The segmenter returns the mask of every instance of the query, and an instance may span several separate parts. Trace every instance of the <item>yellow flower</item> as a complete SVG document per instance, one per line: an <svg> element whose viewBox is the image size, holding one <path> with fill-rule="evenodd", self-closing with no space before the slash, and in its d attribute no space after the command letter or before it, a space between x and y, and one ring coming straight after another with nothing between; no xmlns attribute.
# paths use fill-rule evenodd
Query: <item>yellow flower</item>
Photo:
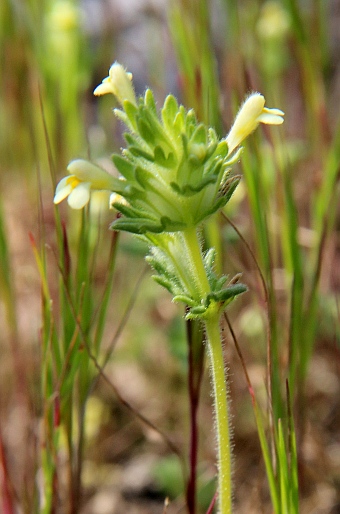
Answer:
<svg viewBox="0 0 340 514"><path fill-rule="evenodd" d="M240 109L236 117L233 125L226 139L228 146L228 153L231 154L235 148L241 144L243 140L247 137L258 127L259 123L278 125L282 124L284 120L283 118L284 114L280 109L270 109L265 107L265 98L259 93L252 93L246 100Z"/></svg>
<svg viewBox="0 0 340 514"><path fill-rule="evenodd" d="M67 169L69 171L70 175L62 179L57 186L54 199L54 203L57 204L68 197L69 206L75 209L81 209L89 202L91 189L96 190L105 190L112 191L115 187L115 182L117 179L99 167L83 159L78 159L70 162Z"/></svg>
<svg viewBox="0 0 340 514"><path fill-rule="evenodd" d="M109 76L103 79L102 83L94 89L94 95L98 96L103 95L109 93L114 94L119 102L123 104L124 100L127 100L136 106L136 100L134 91L132 83L132 74L127 72L119 63L115 62L111 67L109 71Z"/></svg>
<svg viewBox="0 0 340 514"><path fill-rule="evenodd" d="M290 19L288 14L279 1L275 0L269 0L262 5L260 17L257 24L257 31L259 36L264 39L271 40L280 40L286 35L290 27Z"/></svg>
<svg viewBox="0 0 340 514"><path fill-rule="evenodd" d="M57 0L53 5L52 11L48 14L48 28L53 31L60 33L69 31L75 29L79 24L80 19L80 15L79 11L73 3L67 0Z"/></svg>

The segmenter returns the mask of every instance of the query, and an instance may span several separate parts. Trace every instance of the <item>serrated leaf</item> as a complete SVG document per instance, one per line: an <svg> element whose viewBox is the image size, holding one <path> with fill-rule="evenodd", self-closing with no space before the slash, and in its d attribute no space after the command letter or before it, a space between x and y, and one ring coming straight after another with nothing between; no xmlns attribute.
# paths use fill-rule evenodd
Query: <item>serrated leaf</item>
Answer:
<svg viewBox="0 0 340 514"><path fill-rule="evenodd" d="M128 132L124 133L123 135L129 147L130 145L132 146L139 147L141 146L141 142L140 138L137 137L139 136L136 136Z"/></svg>
<svg viewBox="0 0 340 514"><path fill-rule="evenodd" d="M208 134L209 142L212 144L216 144L217 146L218 141L218 137L215 130L214 129L210 127L208 130Z"/></svg>
<svg viewBox="0 0 340 514"><path fill-rule="evenodd" d="M210 248L206 253L204 257L204 264L207 269L209 269L213 267L214 262L216 255L216 251L214 248Z"/></svg>
<svg viewBox="0 0 340 514"><path fill-rule="evenodd" d="M189 307L193 307L196 303L196 301L192 298L186 295L180 294L173 297L173 302L179 303L177 302L182 302L189 306Z"/></svg>
<svg viewBox="0 0 340 514"><path fill-rule="evenodd" d="M128 161L123 157L121 155L115 154L112 157L113 162L116 167L122 176L123 176L129 181L133 181L134 179L134 174L135 166Z"/></svg>
<svg viewBox="0 0 340 514"><path fill-rule="evenodd" d="M181 195L187 197L193 196L201 191L208 185L215 182L215 177L210 177L208 176L201 180L200 183L196 185L186 184L182 187L180 187L177 183L173 182L170 183L170 187L176 192Z"/></svg>
<svg viewBox="0 0 340 514"><path fill-rule="evenodd" d="M216 154L220 156L221 157L226 157L228 153L228 145L226 141L227 140L223 140L219 142L216 149Z"/></svg>
<svg viewBox="0 0 340 514"><path fill-rule="evenodd" d="M212 301L223 303L232 298L247 291L247 287L243 284L235 284L219 291L213 292L208 294L207 297L207 302L209 303Z"/></svg>
<svg viewBox="0 0 340 514"><path fill-rule="evenodd" d="M130 122L132 127L136 130L137 126L136 121L136 117L138 114L138 108L132 103L127 100L123 100L123 107L128 119Z"/></svg>
<svg viewBox="0 0 340 514"><path fill-rule="evenodd" d="M132 128L134 128L133 127L129 119L129 118L125 112L119 109L114 109L114 113L117 118L124 123L127 127Z"/></svg>
<svg viewBox="0 0 340 514"><path fill-rule="evenodd" d="M207 148L206 156L204 160L204 162L208 161L215 152L217 147L217 142L211 142Z"/></svg>
<svg viewBox="0 0 340 514"><path fill-rule="evenodd" d="M207 309L206 310L206 306L201 305L199 306L195 306L191 308L189 312L190 314L195 316L199 316L205 313Z"/></svg>
<svg viewBox="0 0 340 514"><path fill-rule="evenodd" d="M150 89L147 89L145 93L144 100L145 105L148 107L153 114L157 116L157 109L153 93Z"/></svg>
<svg viewBox="0 0 340 514"><path fill-rule="evenodd" d="M179 135L180 134L183 132L184 128L185 116L185 112L183 107L176 115L173 124L173 126L175 133Z"/></svg>
<svg viewBox="0 0 340 514"><path fill-rule="evenodd" d="M144 218L140 218L135 220L124 218L119 218L111 224L110 228L114 230L125 231L137 234L144 234L147 232L155 233L159 233L163 231L163 227L156 222L152 222L148 219Z"/></svg>
<svg viewBox="0 0 340 514"><path fill-rule="evenodd" d="M228 277L225 274L217 279L216 280L215 285L215 289L217 290L222 289Z"/></svg>
<svg viewBox="0 0 340 514"><path fill-rule="evenodd" d="M135 170L135 178L138 183L145 189L148 189L149 181L153 178L153 174L149 171L144 168L139 167L138 165Z"/></svg>
<svg viewBox="0 0 340 514"><path fill-rule="evenodd" d="M154 158L151 154L144 150L139 147L133 146L129 146L129 150L133 156L138 157L142 157L145 159L149 161L154 162Z"/></svg>
<svg viewBox="0 0 340 514"><path fill-rule="evenodd" d="M171 219L166 216L162 216L160 221L164 230L165 231L170 232L174 232L182 230L186 227L186 224L181 222L171 220Z"/></svg>
<svg viewBox="0 0 340 514"><path fill-rule="evenodd" d="M169 94L166 98L162 109L162 116L163 120L167 122L168 124L172 124L176 115L178 111L178 104L176 99L173 95Z"/></svg>
<svg viewBox="0 0 340 514"><path fill-rule="evenodd" d="M137 122L138 129L139 133L144 140L148 145L153 146L155 143L155 136L149 125L144 119L140 118L139 118Z"/></svg>
<svg viewBox="0 0 340 514"><path fill-rule="evenodd" d="M187 114L186 119L186 124L185 128L186 130L186 134L189 139L191 138L194 132L197 125L197 121L195 113L193 109L190 109Z"/></svg>
<svg viewBox="0 0 340 514"><path fill-rule="evenodd" d="M154 161L159 165L166 168L171 169L175 167L177 162L173 152L169 152L168 157L166 157L163 150L160 146L156 146L154 150Z"/></svg>
<svg viewBox="0 0 340 514"><path fill-rule="evenodd" d="M207 143L207 133L204 123L203 125L202 123L197 126L192 135L190 139L190 142L194 144L202 144L206 145Z"/></svg>
<svg viewBox="0 0 340 514"><path fill-rule="evenodd" d="M146 214L143 211L130 206L122 203L117 202L113 202L112 205L115 209L122 213L122 214L128 218L131 218L138 219Z"/></svg>
<svg viewBox="0 0 340 514"><path fill-rule="evenodd" d="M172 283L168 281L163 277L161 277L157 275L153 275L152 278L160 285L166 289L172 294L173 294L173 292Z"/></svg>

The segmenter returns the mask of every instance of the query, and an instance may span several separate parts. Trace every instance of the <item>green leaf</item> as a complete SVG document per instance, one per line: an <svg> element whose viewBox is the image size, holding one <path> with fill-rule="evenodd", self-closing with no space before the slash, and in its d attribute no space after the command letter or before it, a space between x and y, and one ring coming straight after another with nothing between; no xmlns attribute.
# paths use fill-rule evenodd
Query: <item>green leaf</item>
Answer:
<svg viewBox="0 0 340 514"><path fill-rule="evenodd" d="M180 294L173 297L173 302L177 302L176 303L180 302L184 303L190 307L191 307L195 306L197 302L192 298L188 296L183 294Z"/></svg>
<svg viewBox="0 0 340 514"><path fill-rule="evenodd" d="M196 128L191 137L190 142L194 144L202 144L206 145L207 143L207 132L204 124L200 123Z"/></svg>
<svg viewBox="0 0 340 514"><path fill-rule="evenodd" d="M173 152L170 152L167 158L161 146L156 146L154 150L154 159L155 163L161 166L166 168L171 169L175 167L177 163L177 160Z"/></svg>
<svg viewBox="0 0 340 514"><path fill-rule="evenodd" d="M186 316L186 319L190 319L195 317L199 317L203 315L206 311L207 310L206 306L200 305L199 306L195 306L191 308Z"/></svg>
<svg viewBox="0 0 340 514"><path fill-rule="evenodd" d="M131 218L138 219L141 217L145 217L145 212L139 209L137 209L128 205L123 204L118 202L114 202L113 201L112 206L128 218Z"/></svg>
<svg viewBox="0 0 340 514"><path fill-rule="evenodd" d="M118 170L121 174L123 176L129 181L133 181L134 180L134 176L135 166L128 161L123 157L120 155L114 154L112 157L113 162Z"/></svg>
<svg viewBox="0 0 340 514"><path fill-rule="evenodd" d="M112 230L116 230L125 231L137 234L145 234L146 232L159 233L163 231L163 227L158 224L158 223L150 221L150 219L146 218L131 219L123 218L119 218L112 223L110 227Z"/></svg>
<svg viewBox="0 0 340 514"><path fill-rule="evenodd" d="M165 231L170 232L174 232L183 230L186 226L186 224L181 222L171 220L171 219L166 216L162 216L160 221L164 230Z"/></svg>
<svg viewBox="0 0 340 514"><path fill-rule="evenodd" d="M168 95L165 100L163 108L161 112L162 118L164 124L168 129L173 130L175 118L178 112L178 105L177 101L173 95Z"/></svg>
<svg viewBox="0 0 340 514"><path fill-rule="evenodd" d="M149 185L150 180L154 179L153 178L153 174L149 171L144 168L137 166L135 170L135 178L136 180L143 188L147 190Z"/></svg>
<svg viewBox="0 0 340 514"><path fill-rule="evenodd" d="M207 296L207 300L208 304L212 301L219 302L223 303L232 298L247 291L247 287L243 284L235 284L219 291L213 292L208 294Z"/></svg>
<svg viewBox="0 0 340 514"><path fill-rule="evenodd" d="M153 146L155 143L155 135L149 125L143 118L139 118L137 122L138 129L139 133L144 140L149 146Z"/></svg>
<svg viewBox="0 0 340 514"><path fill-rule="evenodd" d="M214 248L210 248L206 253L204 257L204 264L207 269L211 269L213 266L216 255L216 251Z"/></svg>
<svg viewBox="0 0 340 514"><path fill-rule="evenodd" d="M136 122L136 118L138 113L138 108L132 103L127 100L124 100L123 105L124 110L130 122L132 127L136 130L137 126Z"/></svg>
<svg viewBox="0 0 340 514"><path fill-rule="evenodd" d="M173 182L170 183L171 188L176 192L181 195L187 197L193 196L203 190L206 186L215 182L215 177L211 177L209 176L200 181L200 183L196 185L186 184L182 187L180 187L177 183Z"/></svg>
<svg viewBox="0 0 340 514"><path fill-rule="evenodd" d="M157 109L153 93L150 89L147 89L145 93L144 100L145 105L146 105L151 112L156 116L157 116Z"/></svg>
<svg viewBox="0 0 340 514"><path fill-rule="evenodd" d="M160 285L166 289L172 294L174 293L172 283L166 279L162 276L157 275L153 275L152 278Z"/></svg>
<svg viewBox="0 0 340 514"><path fill-rule="evenodd" d="M176 114L175 119L173 123L173 127L176 134L178 135L182 133L184 129L185 117L185 111L183 106L181 106L179 112Z"/></svg>
<svg viewBox="0 0 340 514"><path fill-rule="evenodd" d="M149 161L154 162L154 158L151 154L144 150L139 147L135 146L129 146L129 150L133 156L137 157L141 157Z"/></svg>

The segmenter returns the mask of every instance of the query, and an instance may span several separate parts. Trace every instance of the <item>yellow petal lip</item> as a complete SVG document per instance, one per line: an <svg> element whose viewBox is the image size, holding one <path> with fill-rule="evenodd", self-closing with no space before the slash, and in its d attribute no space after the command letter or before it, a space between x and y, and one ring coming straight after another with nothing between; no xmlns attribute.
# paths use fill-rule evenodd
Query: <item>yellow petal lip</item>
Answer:
<svg viewBox="0 0 340 514"><path fill-rule="evenodd" d="M250 94L241 107L236 117L232 127L226 138L228 146L228 153L231 154L242 142L248 136L257 128L260 123L275 125L279 125L283 123L284 112L279 109L265 107L265 101L264 96L257 92Z"/></svg>

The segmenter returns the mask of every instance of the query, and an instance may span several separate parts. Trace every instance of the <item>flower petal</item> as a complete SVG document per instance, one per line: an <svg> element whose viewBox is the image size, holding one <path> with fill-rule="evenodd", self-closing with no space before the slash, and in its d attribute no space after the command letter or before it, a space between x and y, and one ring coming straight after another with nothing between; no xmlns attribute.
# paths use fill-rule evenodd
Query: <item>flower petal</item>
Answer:
<svg viewBox="0 0 340 514"><path fill-rule="evenodd" d="M84 159L77 159L70 162L67 168L68 172L73 175L81 182L87 182L91 183L92 189L105 190L114 190L116 185L117 179L104 170L98 166Z"/></svg>
<svg viewBox="0 0 340 514"><path fill-rule="evenodd" d="M259 122L266 124L275 125L279 125L283 123L284 119L282 116L279 116L275 114L269 113L262 113L258 118Z"/></svg>
<svg viewBox="0 0 340 514"><path fill-rule="evenodd" d="M110 81L109 77L106 77L102 82L102 83L97 86L93 92L93 93L95 96L99 96L110 93L114 94L114 91L110 83Z"/></svg>
<svg viewBox="0 0 340 514"><path fill-rule="evenodd" d="M76 186L69 195L68 199L68 203L72 209L81 209L89 202L90 196L90 192L91 184L88 182L83 182Z"/></svg>
<svg viewBox="0 0 340 514"><path fill-rule="evenodd" d="M68 182L69 178L70 177L65 177L58 183L55 194L53 202L54 201L55 204L58 204L66 198L72 191L72 187L70 183Z"/></svg>

